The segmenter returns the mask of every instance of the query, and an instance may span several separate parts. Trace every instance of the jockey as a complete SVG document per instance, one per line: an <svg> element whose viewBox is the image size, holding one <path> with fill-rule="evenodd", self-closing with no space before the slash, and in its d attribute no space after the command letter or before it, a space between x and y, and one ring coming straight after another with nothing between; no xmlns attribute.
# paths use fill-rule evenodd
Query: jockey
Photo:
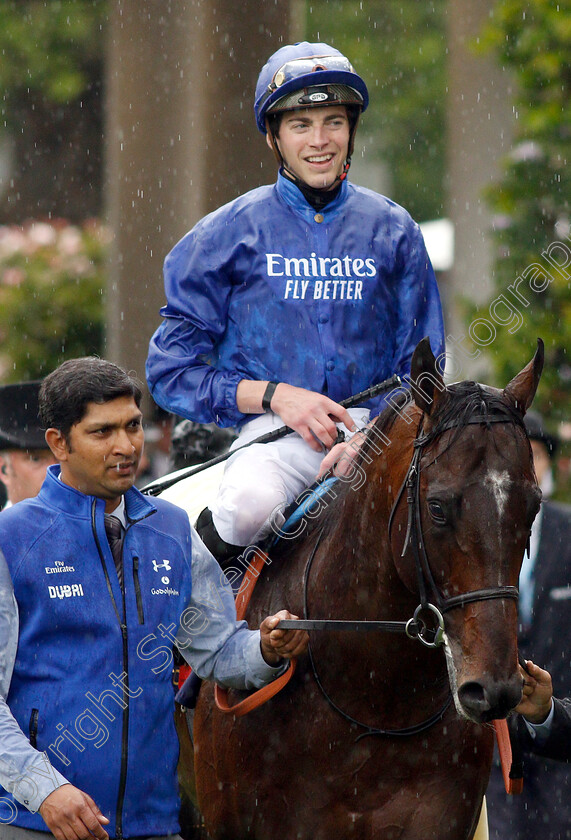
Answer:
<svg viewBox="0 0 571 840"><path fill-rule="evenodd" d="M206 544L222 563L282 526L284 508L333 463L347 443L335 446L339 428L349 437L379 413L384 404L381 396L349 411L339 402L395 374L409 374L413 348L428 335L436 358L445 352L442 313L436 281L419 228L403 208L373 191L350 184L347 178L360 114L368 105L367 85L345 56L327 44L303 42L283 47L271 56L259 74L254 107L257 125L278 160L277 183L252 190L205 217L172 249L165 262L166 306L160 311L164 319L151 340L146 372L153 399L167 410L195 421L239 428L233 450L284 424L296 432L271 443L253 445L229 457L217 499L201 515L196 526Z"/></svg>

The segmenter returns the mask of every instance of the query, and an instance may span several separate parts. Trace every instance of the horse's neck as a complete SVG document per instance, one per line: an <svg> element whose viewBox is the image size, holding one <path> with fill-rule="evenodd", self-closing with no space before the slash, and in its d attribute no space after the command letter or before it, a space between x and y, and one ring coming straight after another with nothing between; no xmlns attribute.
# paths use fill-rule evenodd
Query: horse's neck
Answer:
<svg viewBox="0 0 571 840"><path fill-rule="evenodd" d="M418 708L435 712L444 701L449 689L445 660L441 650L429 651L403 633L354 631L349 630L333 635L325 631L312 634L311 646L318 673L340 707L357 719L367 721L382 728L402 728L410 724L409 698L413 697ZM387 538L378 527L382 542L375 542L373 536L358 536L353 529L342 541L342 531L336 528L323 542L322 549L308 585L308 617L315 618L400 621L404 622L411 618L418 602L415 595L402 584L389 557Z"/></svg>
<svg viewBox="0 0 571 840"><path fill-rule="evenodd" d="M418 604L419 595L403 582L395 565L389 530L389 519L406 476L412 456L414 438L418 424L417 420L409 425L402 421L395 423L390 444L365 467L365 479L358 488L348 486L334 508L323 531L311 573L308 595L311 616L363 620L407 621ZM374 659L379 683L394 679L417 687L424 671L429 685L446 673L442 655L426 658L419 645L403 635L356 633L341 640L347 667L363 667L360 658L351 654L369 647L363 636L375 639ZM399 505L406 507L406 495Z"/></svg>
<svg viewBox="0 0 571 840"><path fill-rule="evenodd" d="M336 576L343 584L340 606L346 609L352 605L359 617L385 618L387 612L394 612L395 608L407 609L416 606L414 594L403 583L396 569L391 546L390 517L399 496L412 457L414 434L417 423L410 429L402 422L400 428L396 427L392 443L379 455L371 455L371 462L363 465L364 480L360 479L358 485L348 485L342 499L330 520L331 526L325 538L329 547L325 556L335 556L335 561L322 560L325 572ZM368 593L366 604L361 597L352 602L347 597L356 587Z"/></svg>

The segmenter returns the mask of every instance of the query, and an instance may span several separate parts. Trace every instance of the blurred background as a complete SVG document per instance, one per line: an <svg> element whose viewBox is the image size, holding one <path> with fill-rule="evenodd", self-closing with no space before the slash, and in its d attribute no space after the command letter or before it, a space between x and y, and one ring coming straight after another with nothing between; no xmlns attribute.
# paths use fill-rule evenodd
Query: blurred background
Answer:
<svg viewBox="0 0 571 840"><path fill-rule="evenodd" d="M350 177L401 202L421 224L439 281L445 313L449 380L475 378L502 387L533 355L538 335L546 342L546 365L535 406L561 439L556 468L556 497L570 500L571 404L571 304L570 157L571 3L523 0L240 0L4 0L0 6L0 384L41 378L66 358L96 352L130 369L143 380L148 341L158 323L163 298L162 261L173 245L202 215L251 188L275 180L275 162L252 118L256 77L267 56L285 43L308 39L328 42L348 55L369 86L372 104L362 119ZM146 395L145 410L151 430L149 478L165 468L172 426Z"/></svg>

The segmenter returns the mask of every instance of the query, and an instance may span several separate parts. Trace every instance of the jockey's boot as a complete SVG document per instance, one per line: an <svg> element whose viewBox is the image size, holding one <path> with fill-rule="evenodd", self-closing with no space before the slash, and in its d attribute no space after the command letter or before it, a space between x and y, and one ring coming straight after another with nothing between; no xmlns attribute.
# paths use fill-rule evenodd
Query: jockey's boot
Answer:
<svg viewBox="0 0 571 840"><path fill-rule="evenodd" d="M218 533L213 521L211 512L209 508L205 508L200 514L196 523L196 530L203 542L218 562L222 569L224 570L230 566L232 561L242 553L245 547L231 544L224 541Z"/></svg>

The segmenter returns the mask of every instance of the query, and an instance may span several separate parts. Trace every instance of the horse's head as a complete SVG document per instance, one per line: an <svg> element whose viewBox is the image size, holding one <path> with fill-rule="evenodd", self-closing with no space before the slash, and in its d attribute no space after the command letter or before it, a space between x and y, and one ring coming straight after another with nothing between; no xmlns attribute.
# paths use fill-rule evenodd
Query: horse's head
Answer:
<svg viewBox="0 0 571 840"><path fill-rule="evenodd" d="M517 585L522 559L541 497L535 478L531 452L522 420L534 397L543 364L543 344L539 340L537 352L531 362L501 391L469 381L446 387L437 369L427 338L416 347L411 366L412 395L416 405L411 416L419 422L412 463L408 474L407 489L397 506L401 529L393 529L393 549L402 578L410 589L420 590L422 602L433 604L444 617L443 636L450 680L458 713L478 723L505 716L521 699L521 682L517 666ZM408 533L405 545L401 534Z"/></svg>

